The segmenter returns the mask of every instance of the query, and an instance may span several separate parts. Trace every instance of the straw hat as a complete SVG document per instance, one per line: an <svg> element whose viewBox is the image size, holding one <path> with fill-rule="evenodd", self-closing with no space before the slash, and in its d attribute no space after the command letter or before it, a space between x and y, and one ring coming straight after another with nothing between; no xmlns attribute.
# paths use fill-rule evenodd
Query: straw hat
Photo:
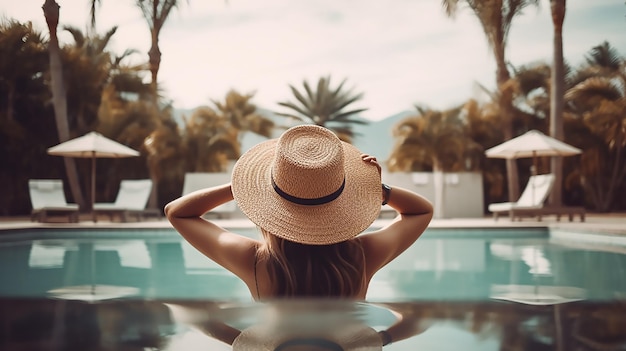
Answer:
<svg viewBox="0 0 626 351"><path fill-rule="evenodd" d="M382 340L374 329L364 324L351 323L351 324L327 328L326 332L314 331L303 329L295 331L293 327L279 328L263 325L250 327L242 331L232 344L232 351L299 351L303 350L312 351L382 351Z"/></svg>
<svg viewBox="0 0 626 351"><path fill-rule="evenodd" d="M353 146L340 140L334 133L323 127L312 125L300 125L287 130L279 138L266 141L256 145L244 154L235 164L232 174L232 191L236 202L245 215L258 226L281 238L300 243L314 245L328 245L351 239L369 227L378 216L381 206L381 180L377 168L361 159L361 152Z"/></svg>

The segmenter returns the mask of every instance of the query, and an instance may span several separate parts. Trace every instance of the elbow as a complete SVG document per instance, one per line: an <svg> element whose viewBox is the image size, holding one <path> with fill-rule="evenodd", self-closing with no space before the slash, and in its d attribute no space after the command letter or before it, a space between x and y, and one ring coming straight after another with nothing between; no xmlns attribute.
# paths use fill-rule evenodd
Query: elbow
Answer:
<svg viewBox="0 0 626 351"><path fill-rule="evenodd" d="M428 218L428 222L430 222L432 219L434 215L434 207L431 202L427 202L428 206L427 205L423 214L424 216Z"/></svg>
<svg viewBox="0 0 626 351"><path fill-rule="evenodd" d="M173 214L172 213L172 206L173 208L171 201L170 203L166 204L164 208L164 213L165 217L169 219L172 218Z"/></svg>
<svg viewBox="0 0 626 351"><path fill-rule="evenodd" d="M434 213L434 208L433 204L429 201L427 202L428 206L426 208L426 214L430 215L430 217L432 217Z"/></svg>

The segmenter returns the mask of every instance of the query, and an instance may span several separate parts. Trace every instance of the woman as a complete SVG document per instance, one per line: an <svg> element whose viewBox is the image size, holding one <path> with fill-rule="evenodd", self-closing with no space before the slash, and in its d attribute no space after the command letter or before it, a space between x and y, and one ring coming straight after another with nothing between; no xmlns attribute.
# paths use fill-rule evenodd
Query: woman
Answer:
<svg viewBox="0 0 626 351"><path fill-rule="evenodd" d="M381 168L374 157L363 154L353 146L340 141L334 133L320 126L304 125L290 128L277 139L265 141L253 147L238 160L233 170L231 183L194 192L173 201L165 206L165 214L176 230L192 245L206 256L233 273L245 282L255 300L268 300L285 297L306 297L312 298L333 297L365 300L369 283L374 274L415 242L427 227L432 217L433 206L421 196L408 190L381 184ZM260 228L263 237L261 241L233 233L201 217L205 212L234 199L245 215ZM381 203L395 209L400 214L390 224L379 230L362 234L379 215Z"/></svg>

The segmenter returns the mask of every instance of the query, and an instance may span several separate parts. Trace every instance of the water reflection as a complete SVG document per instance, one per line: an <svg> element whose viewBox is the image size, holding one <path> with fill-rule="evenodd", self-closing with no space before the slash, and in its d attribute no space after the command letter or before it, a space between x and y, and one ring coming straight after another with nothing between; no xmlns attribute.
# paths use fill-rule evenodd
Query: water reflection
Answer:
<svg viewBox="0 0 626 351"><path fill-rule="evenodd" d="M519 286L563 286L585 290L584 298L595 300L611 300L622 297L626 291L626 255L622 253L595 251L551 243L547 238L535 237L526 238L462 236L440 238L437 233L428 232L416 244L376 274L371 282L368 299L374 301L439 300L484 300L493 295L494 286L512 285ZM236 277L203 256L172 231L168 234L158 233L115 235L106 234L88 237L70 232L54 236L43 234L31 240L0 241L0 297L35 297L50 296L62 289L85 286L112 286L134 288L134 297L233 300L248 301L250 296L246 286Z"/></svg>
<svg viewBox="0 0 626 351"><path fill-rule="evenodd" d="M114 300L88 303L79 301L46 299L1 299L0 303L1 315L0 350L146 350L238 350L229 344L244 330L249 338L252 328L259 328L263 333L253 333L258 345L268 341L261 337L270 337L274 346L286 340L303 340L300 326L315 327L316 332L332 331L332 335L359 335L372 351L377 346L368 328L379 330L394 322L385 312L366 310L385 308L407 316L415 335L387 346L384 350L459 350L623 350L626 346L626 304L622 302L604 303L576 302L542 306L496 301L474 302L412 302L369 305L320 306L310 302L307 309L291 310L280 317L286 317L287 325L273 321L284 307L271 305L219 303L214 301L172 301ZM208 321L219 322L236 332L229 343L214 336L215 326L203 327ZM184 317L171 306L184 306ZM331 340L344 341L332 337L322 333ZM338 314L347 310L353 313ZM283 329L272 329L278 325Z"/></svg>
<svg viewBox="0 0 626 351"><path fill-rule="evenodd" d="M0 350L230 350L237 334L256 325L288 332L295 317L306 325L331 327L336 332L341 326L361 323L375 330L386 328L402 319L406 324L407 338L387 346L384 350L626 350L626 255L615 248L609 252L550 242L547 238L535 236L514 238L510 236L450 235L428 232L412 247L375 276L370 286L367 304L325 308L310 302L306 309L286 313L272 304L254 304L246 287L240 280L200 254L174 233L63 233L4 236L0 242ZM220 339L209 327L218 325L234 334ZM293 318L270 324L269 310L278 316ZM338 313L352 320L334 323ZM183 319L176 311L176 306L184 309Z"/></svg>
<svg viewBox="0 0 626 351"><path fill-rule="evenodd" d="M109 297L111 290L117 287L118 292L124 289L123 296L157 298L183 297L188 298L249 298L248 290L237 278L201 255L187 244L176 238L168 240L141 239L116 240L94 239L73 239L36 240L23 242L0 243L0 296L11 297L34 297L51 296L75 299L82 294L85 300L97 300ZM92 296L87 296L91 289Z"/></svg>

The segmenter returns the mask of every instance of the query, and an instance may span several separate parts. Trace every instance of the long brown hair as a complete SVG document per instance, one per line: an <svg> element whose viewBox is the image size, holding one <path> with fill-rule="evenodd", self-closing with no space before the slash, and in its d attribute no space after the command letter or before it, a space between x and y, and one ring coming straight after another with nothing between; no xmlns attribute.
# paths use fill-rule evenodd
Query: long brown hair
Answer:
<svg viewBox="0 0 626 351"><path fill-rule="evenodd" d="M266 243L258 249L259 259L265 261L271 281L274 297L312 297L316 298L331 297L352 298L359 294L365 285L365 260L363 248L358 239L346 241L330 245L305 245L280 238L266 231L261 229Z"/></svg>

